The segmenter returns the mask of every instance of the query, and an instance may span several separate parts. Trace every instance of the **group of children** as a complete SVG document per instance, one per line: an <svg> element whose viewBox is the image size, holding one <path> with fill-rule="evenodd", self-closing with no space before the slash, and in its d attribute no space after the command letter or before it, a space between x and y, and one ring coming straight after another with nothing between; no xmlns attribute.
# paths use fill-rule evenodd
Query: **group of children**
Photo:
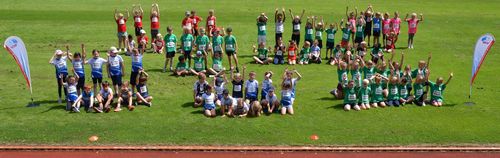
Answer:
<svg viewBox="0 0 500 158"><path fill-rule="evenodd" d="M443 105L443 93L447 85L453 76L450 72L450 76L446 82L440 76L435 82L429 81L430 71L429 63L432 57L430 53L427 62L420 60L417 68L412 71L410 65L404 66L404 53L401 53L401 62L392 61L396 52L392 52L391 58L386 62L383 58L379 61L370 60L366 61L361 57L357 55L352 59L349 57L337 61L338 84L336 89L332 90L330 93L339 99L344 99L344 108L347 112L352 109L358 110L362 110L379 107L393 106L398 107L407 104L415 104L419 106L425 106L427 103L438 107ZM426 100L429 92L430 99ZM350 72L351 78L347 77Z"/></svg>
<svg viewBox="0 0 500 158"><path fill-rule="evenodd" d="M207 76L203 73L198 73L198 80L194 83L193 92L194 107L203 107L204 115L208 117L213 117L217 116L216 108L218 106L220 110L219 114L223 117L227 116L234 117L243 117L248 115L254 117L258 117L263 113L270 114L274 113L289 114L294 114L293 107L297 82L303 77L295 70L291 70L285 69L282 79L281 86L281 92L277 94L282 98L278 101L278 97L275 92L277 90L273 84L272 77L274 72L268 71L264 73L264 79L262 82L262 86L260 86L256 78L256 72L250 72L247 80L245 80L245 73L246 67L243 65L242 73L238 73L231 69L230 82L232 85L232 91L227 88L229 84L225 73L221 73L212 76L213 80L210 84L207 80ZM260 100L259 97L259 88L260 90Z"/></svg>
<svg viewBox="0 0 500 158"><path fill-rule="evenodd" d="M125 72L123 58L116 53L120 52L115 47L111 47L107 54L107 59L101 58L98 50L94 49L92 52L93 57L89 59L86 58L85 44L81 44L82 53L76 52L74 54L70 53L69 46L66 46L67 51L56 50L49 63L55 66L57 83L58 83L59 103L63 103L61 99L63 90L66 97L66 110L76 112L80 112L79 108L83 105L85 111L90 112L94 111L99 113L111 111L113 99L118 97L114 112L121 111L121 107L126 105L129 111L134 110L136 105L143 104L147 106L151 106L153 97L148 92L147 84L148 74L142 69L142 58L143 54L137 49L132 50L133 54L130 55L132 59L130 82L122 82L122 78L125 76ZM91 76L93 85L86 84L85 67L87 63L91 68ZM112 81L112 85L107 81L103 81L103 68L105 64L108 76ZM68 59L72 64L72 71L74 75L69 75L67 63ZM134 104L133 97L136 97ZM138 90L134 93L134 88ZM100 90L97 92L98 85ZM93 91L91 90L93 86Z"/></svg>

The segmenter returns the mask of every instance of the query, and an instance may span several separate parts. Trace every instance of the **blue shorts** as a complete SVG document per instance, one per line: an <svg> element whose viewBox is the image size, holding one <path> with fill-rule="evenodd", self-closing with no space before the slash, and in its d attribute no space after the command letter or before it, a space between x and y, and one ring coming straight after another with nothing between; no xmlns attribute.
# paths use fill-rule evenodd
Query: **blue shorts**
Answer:
<svg viewBox="0 0 500 158"><path fill-rule="evenodd" d="M75 94L68 94L67 99L67 100L71 102L75 102L78 98L79 97Z"/></svg>
<svg viewBox="0 0 500 158"><path fill-rule="evenodd" d="M284 64L284 57L282 56L275 56L273 60L273 63L277 65L278 64Z"/></svg>
<svg viewBox="0 0 500 158"><path fill-rule="evenodd" d="M126 32L118 32L117 35L118 38L125 37L129 36L128 35L128 33Z"/></svg>
<svg viewBox="0 0 500 158"><path fill-rule="evenodd" d="M213 104L204 104L204 110L211 110L215 109L215 105Z"/></svg>
<svg viewBox="0 0 500 158"><path fill-rule="evenodd" d="M217 98L218 100L222 100L223 96L222 94L217 94Z"/></svg>

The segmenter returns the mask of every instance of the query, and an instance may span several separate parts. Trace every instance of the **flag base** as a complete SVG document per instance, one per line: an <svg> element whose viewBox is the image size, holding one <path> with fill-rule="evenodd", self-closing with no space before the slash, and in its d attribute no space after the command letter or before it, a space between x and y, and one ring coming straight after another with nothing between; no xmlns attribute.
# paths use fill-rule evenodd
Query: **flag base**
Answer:
<svg viewBox="0 0 500 158"><path fill-rule="evenodd" d="M32 103L30 103L25 107L36 107L40 106L40 104L31 102Z"/></svg>
<svg viewBox="0 0 500 158"><path fill-rule="evenodd" d="M464 102L464 105L471 106L475 105L475 103L473 102Z"/></svg>

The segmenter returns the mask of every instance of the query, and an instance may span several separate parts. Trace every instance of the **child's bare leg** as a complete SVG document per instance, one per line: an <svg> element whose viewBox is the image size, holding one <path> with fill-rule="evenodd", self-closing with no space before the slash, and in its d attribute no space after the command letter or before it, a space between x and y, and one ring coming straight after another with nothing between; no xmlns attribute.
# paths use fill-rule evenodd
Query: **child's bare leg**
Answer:
<svg viewBox="0 0 500 158"><path fill-rule="evenodd" d="M380 102L379 103L380 107L386 107L386 105L384 101Z"/></svg>
<svg viewBox="0 0 500 158"><path fill-rule="evenodd" d="M281 114L284 115L285 115L287 110L286 107L282 107L281 110Z"/></svg>
<svg viewBox="0 0 500 158"><path fill-rule="evenodd" d="M209 111L208 109L204 111L205 116L207 117L211 117L211 114L210 109Z"/></svg>
<svg viewBox="0 0 500 158"><path fill-rule="evenodd" d="M388 90L386 89L382 91L385 98L386 97L388 96Z"/></svg>
<svg viewBox="0 0 500 158"><path fill-rule="evenodd" d="M292 115L294 114L294 111L292 106L288 107L290 108L287 108L289 114Z"/></svg>
<svg viewBox="0 0 500 158"><path fill-rule="evenodd" d="M377 103L375 101L374 104L373 102L371 106L375 108L378 107Z"/></svg>
<svg viewBox="0 0 500 158"><path fill-rule="evenodd" d="M198 73L193 69L188 70L190 71L190 73L196 76L198 76Z"/></svg>
<svg viewBox="0 0 500 158"><path fill-rule="evenodd" d="M260 64L264 64L260 59L254 56L253 58L255 62Z"/></svg>
<svg viewBox="0 0 500 158"><path fill-rule="evenodd" d="M118 101L117 105L115 109L120 109L121 105L121 104L123 100L120 96L118 99Z"/></svg>
<svg viewBox="0 0 500 158"><path fill-rule="evenodd" d="M209 68L208 71L209 74L214 74L214 75L218 73L212 68Z"/></svg>
<svg viewBox="0 0 500 158"><path fill-rule="evenodd" d="M344 106L344 110L346 111L350 111L351 107L351 105L347 104L345 105Z"/></svg>

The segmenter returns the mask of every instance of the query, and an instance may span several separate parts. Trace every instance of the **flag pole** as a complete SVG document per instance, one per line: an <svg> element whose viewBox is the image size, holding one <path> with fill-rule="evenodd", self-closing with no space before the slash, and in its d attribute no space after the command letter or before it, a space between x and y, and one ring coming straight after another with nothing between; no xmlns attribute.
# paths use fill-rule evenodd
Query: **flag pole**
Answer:
<svg viewBox="0 0 500 158"><path fill-rule="evenodd" d="M29 84L30 89L30 93L31 103L28 104L27 107L36 107L40 105L40 104L34 102L32 89L31 82Z"/></svg>

